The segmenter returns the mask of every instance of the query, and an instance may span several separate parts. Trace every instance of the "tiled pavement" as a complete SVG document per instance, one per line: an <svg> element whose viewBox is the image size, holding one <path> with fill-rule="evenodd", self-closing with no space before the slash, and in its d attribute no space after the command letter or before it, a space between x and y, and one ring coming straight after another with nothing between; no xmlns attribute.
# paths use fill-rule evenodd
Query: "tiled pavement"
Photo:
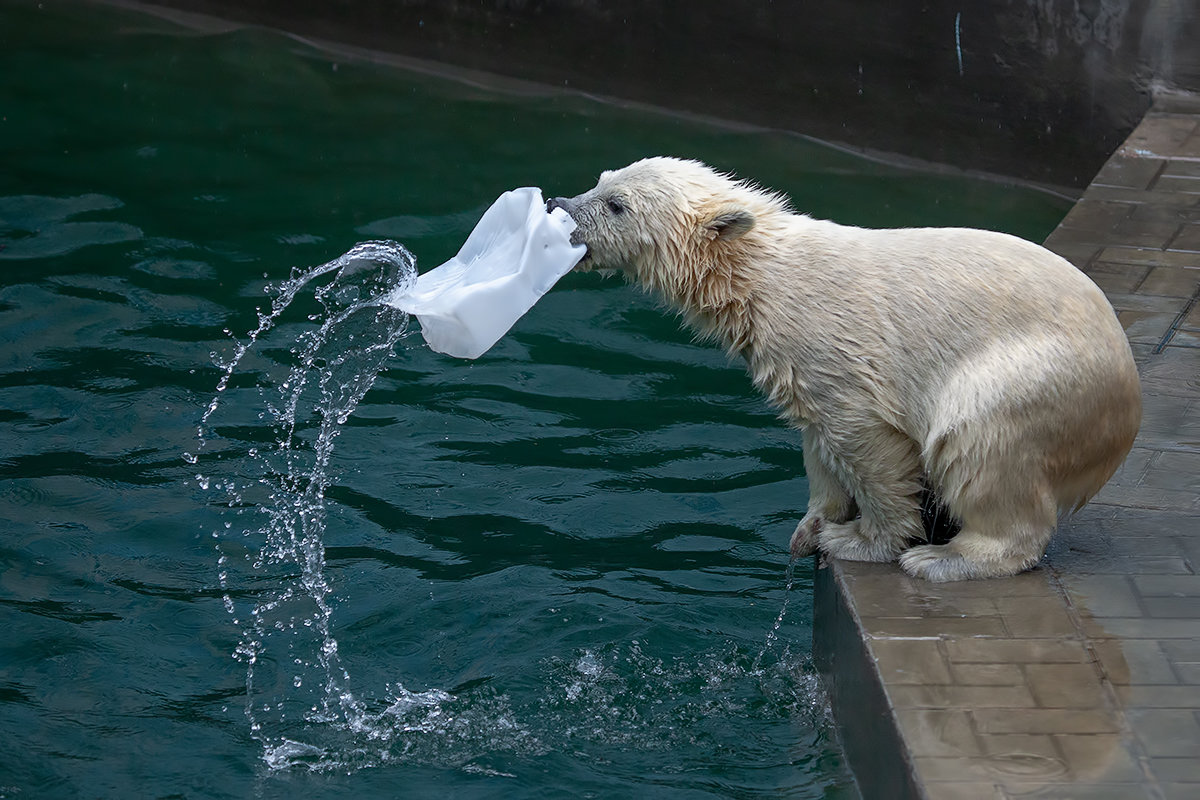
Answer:
<svg viewBox="0 0 1200 800"><path fill-rule="evenodd" d="M1195 800L1200 791L1200 99L1183 97L1160 101L1111 159L1046 244L1090 274L1111 299L1132 343L1143 381L1144 421L1127 464L1088 506L1061 525L1040 568L1010 579L935 585L907 578L894 566L833 562L818 570L816 658L825 675L848 754L866 799L916 797L934 800L1036 798Z"/></svg>

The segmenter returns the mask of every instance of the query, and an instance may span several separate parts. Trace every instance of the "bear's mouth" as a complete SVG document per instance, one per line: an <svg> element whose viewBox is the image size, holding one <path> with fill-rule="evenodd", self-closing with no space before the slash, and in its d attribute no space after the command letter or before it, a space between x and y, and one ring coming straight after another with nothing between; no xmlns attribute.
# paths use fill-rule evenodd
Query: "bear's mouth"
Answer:
<svg viewBox="0 0 1200 800"><path fill-rule="evenodd" d="M584 254L572 269L578 269L587 270L592 268L592 253L591 249L584 245L586 249Z"/></svg>

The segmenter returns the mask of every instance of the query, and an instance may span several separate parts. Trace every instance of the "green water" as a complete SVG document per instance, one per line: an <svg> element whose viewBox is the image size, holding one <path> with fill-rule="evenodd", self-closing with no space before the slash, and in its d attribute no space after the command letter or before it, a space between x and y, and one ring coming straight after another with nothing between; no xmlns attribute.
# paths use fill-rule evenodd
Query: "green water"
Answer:
<svg viewBox="0 0 1200 800"><path fill-rule="evenodd" d="M503 94L367 63L349 63L268 31L205 34L145 15L81 3L0 3L0 626L0 798L147 797L854 797L810 663L812 564L798 563L788 592L786 541L807 500L798 441L754 394L741 368L688 336L644 294L595 275L568 276L477 363L436 356L410 334L340 431L330 464L320 578L329 586L329 626L355 713L325 720L310 710L330 698L318 652L326 640L284 603L269 612L248 715L246 610L302 585L310 572L296 563L254 564L261 552L253 501L235 509L209 483L245 479L248 450L272 451L283 438L264 407L314 304L302 298L229 383L214 439L200 448L196 431L229 356L270 300L263 288L372 238L403 241L426 270L455 252L483 210L502 191L527 184L570 196L591 186L599 172L654 153L696 157L783 191L810 214L862 225L950 224L1000 228L1040 241L1066 210L1065 202L1019 187L888 167L783 134L737 132L560 94Z"/></svg>

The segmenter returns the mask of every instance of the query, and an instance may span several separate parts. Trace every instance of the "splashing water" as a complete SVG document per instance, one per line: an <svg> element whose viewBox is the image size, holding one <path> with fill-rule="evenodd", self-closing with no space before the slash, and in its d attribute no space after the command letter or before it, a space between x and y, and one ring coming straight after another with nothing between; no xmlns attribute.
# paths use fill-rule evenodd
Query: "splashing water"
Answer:
<svg viewBox="0 0 1200 800"><path fill-rule="evenodd" d="M269 385L258 387L267 408L258 418L273 425L278 440L271 447L250 447L245 454L251 467L248 475L219 481L234 515L256 514L255 524L240 526L242 537L262 539L257 552L243 553L249 562L248 583L265 583L272 588L247 594L249 610L240 609L231 579L231 552L248 546L230 538L235 525L225 522L227 537L218 543L219 576L227 608L244 630L235 655L246 664L247 713L253 735L263 744L267 765L277 768L294 764L321 765L328 748L288 738L305 723L381 739L386 732L351 690L331 627L330 587L324 573L325 493L331 483L330 460L338 433L383 368L406 329L409 315L382 301L389 293L411 287L416 275L413 256L397 242L364 242L332 262L294 274L277 288L269 313L258 312L258 325L223 364L217 392L204 413L197 434L199 455L184 454L188 464L197 464L220 433L214 419L238 369L306 287L325 276L333 277L311 293L321 308L307 317L316 326L299 333L283 368L267 363L265 373L284 373L272 398ZM200 472L195 477L201 488L210 488L211 478ZM402 687L395 688L399 699L407 695Z"/></svg>
<svg viewBox="0 0 1200 800"><path fill-rule="evenodd" d="M802 656L793 656L778 637L793 585L790 565L783 605L761 648L746 651L731 644L703 654L668 658L647 654L642 642L606 643L540 662L544 686L534 702L517 707L506 694L484 681L450 690L411 691L398 682L385 687L380 698L355 687L339 653L325 568L326 492L332 484L331 459L339 432L388 362L408 328L408 314L387 302L415 282L414 257L397 242L364 242L330 263L299 272L268 291L275 295L268 312L258 312L258 326L234 346L197 430L198 449L184 456L202 489L219 491L226 519L214 536L225 607L242 633L234 655L246 668L245 713L268 770L304 769L323 772L405 762L491 773L477 761L498 751L527 757L577 747L659 749L684 744L720 752L736 745L737 720L803 715L819 727L827 706ZM273 441L264 440L263 426L273 429Z"/></svg>

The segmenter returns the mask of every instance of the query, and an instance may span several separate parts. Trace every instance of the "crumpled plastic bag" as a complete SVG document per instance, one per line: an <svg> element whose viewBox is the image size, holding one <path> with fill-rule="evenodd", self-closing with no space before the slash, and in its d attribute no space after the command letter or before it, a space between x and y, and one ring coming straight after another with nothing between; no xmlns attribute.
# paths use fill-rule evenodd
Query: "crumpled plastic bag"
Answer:
<svg viewBox="0 0 1200 800"><path fill-rule="evenodd" d="M564 275L585 255L585 245L571 245L570 236L576 224L562 208L547 212L540 189L529 187L505 192L486 211L454 258L419 276L411 288L397 291L387 302L419 318L423 338L435 352L474 360L488 350Z"/></svg>

